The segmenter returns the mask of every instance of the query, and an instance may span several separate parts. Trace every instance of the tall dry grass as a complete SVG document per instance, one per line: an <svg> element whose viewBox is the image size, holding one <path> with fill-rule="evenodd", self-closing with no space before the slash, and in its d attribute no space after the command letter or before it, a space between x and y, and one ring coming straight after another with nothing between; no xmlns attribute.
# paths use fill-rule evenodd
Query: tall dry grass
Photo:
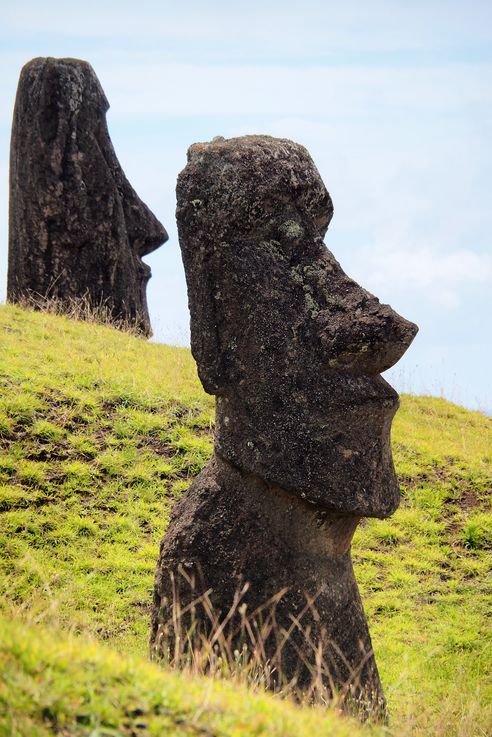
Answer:
<svg viewBox="0 0 492 737"><path fill-rule="evenodd" d="M50 314L64 316L70 319L101 325L129 333L137 337L145 334L137 327L142 321L142 316L137 313L132 320L120 318L116 316L108 298L95 302L90 297L88 292L82 296L61 298L48 295L42 295L35 292L29 292L14 302L17 306Z"/></svg>
<svg viewBox="0 0 492 737"><path fill-rule="evenodd" d="M161 609L167 611L168 618L158 624L151 650L151 657L169 667L185 671L194 676L208 676L230 680L256 690L268 690L283 698L289 698L299 703L328 706L366 720L387 721L386 707L364 681L364 667L374 652L364 650L362 644L360 661L354 669L336 643L324 633L319 637L312 630L308 620L320 621L315 598L305 593L305 605L299 614L289 613L290 624L287 628L280 625L277 610L288 590L284 588L254 610L249 610L244 598L250 586L246 584L235 592L232 603L226 612L218 611L212 602L212 591L198 586L194 576L189 574L181 565L175 575L170 571L172 601L166 601ZM290 659L293 650L298 661L298 666L294 675L288 675L285 663L288 649ZM183 582L187 593L182 595Z"/></svg>

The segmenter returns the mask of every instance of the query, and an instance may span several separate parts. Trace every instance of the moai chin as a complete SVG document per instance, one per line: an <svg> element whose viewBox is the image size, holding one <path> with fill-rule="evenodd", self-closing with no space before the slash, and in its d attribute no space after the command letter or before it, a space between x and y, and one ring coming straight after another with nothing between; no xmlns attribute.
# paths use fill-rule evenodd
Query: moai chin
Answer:
<svg viewBox="0 0 492 737"><path fill-rule="evenodd" d="M151 332L146 297L146 286L150 276L150 268L141 258L157 248L169 238L164 228L137 195L126 178L113 149L106 123L106 115L109 105L96 75L89 63L76 59L36 58L25 65L21 72L14 112L11 146L10 174L9 258L7 296L10 302L28 301L35 304L51 298L64 305L82 299L94 307L103 306L117 322L127 323L148 336Z"/></svg>
<svg viewBox="0 0 492 737"><path fill-rule="evenodd" d="M192 349L204 389L216 397L215 454L176 506L162 544L156 576L151 646L158 657L176 645L176 622L171 622L177 596L182 610L206 590L219 621L227 621L227 630L238 649L248 640L236 617L229 614L238 590L252 618L267 618L265 603L273 601L275 626L264 641L264 658L275 665L277 678L309 690L317 673L328 691L345 698L345 707L381 717L386 707L350 557L350 542L361 516L388 517L399 504L399 491L390 449L390 426L398 404L398 395L379 374L399 361L418 329L349 278L322 241L334 211L331 199L306 149L294 142L259 135L192 145L177 185L177 221L189 295ZM198 605L192 607L199 626L207 633L209 615Z"/></svg>

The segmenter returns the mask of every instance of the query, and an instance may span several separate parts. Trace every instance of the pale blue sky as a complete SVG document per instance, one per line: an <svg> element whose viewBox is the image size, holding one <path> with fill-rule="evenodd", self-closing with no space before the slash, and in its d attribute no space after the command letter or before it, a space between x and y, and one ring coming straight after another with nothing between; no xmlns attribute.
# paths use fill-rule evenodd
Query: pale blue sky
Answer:
<svg viewBox="0 0 492 737"><path fill-rule="evenodd" d="M492 412L491 362L492 268L492 0L375 0L250 2L96 2L0 1L0 300L5 298L7 242L8 150L13 103L20 67L37 55L74 56L88 60L96 70L111 105L108 121L116 152L133 186L166 226L171 240L147 259L154 271L149 287L149 304L157 341L187 343L188 319L185 288L174 219L176 175L184 165L188 144L213 137L260 133L289 137L308 147L333 198L336 211L325 242L350 275L421 327L418 338L388 378L398 389L444 395L460 403Z"/></svg>

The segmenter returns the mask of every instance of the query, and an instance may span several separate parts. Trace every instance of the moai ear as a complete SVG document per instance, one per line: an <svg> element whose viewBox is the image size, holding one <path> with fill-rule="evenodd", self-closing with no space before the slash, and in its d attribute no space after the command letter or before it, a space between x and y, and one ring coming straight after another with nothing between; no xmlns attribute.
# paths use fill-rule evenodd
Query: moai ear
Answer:
<svg viewBox="0 0 492 737"><path fill-rule="evenodd" d="M221 278L224 274L224 268L218 261L218 253L208 253L198 241L185 226L188 221L185 214L178 218L178 228L188 290L188 301L190 313L191 347L192 353L197 363L198 373L206 393L218 395L233 381L237 373L235 365L234 338L228 335L230 327L224 319L224 308L222 304L222 291ZM182 233L187 229L187 237ZM182 209L187 209L185 204Z"/></svg>
<svg viewBox="0 0 492 737"><path fill-rule="evenodd" d="M228 379L224 364L221 342L215 307L215 302L213 294L213 286L207 277L203 272L199 282L201 287L195 290L195 298L200 304L190 305L191 319L191 341L192 351L197 363L199 376L206 391L212 394L219 394L221 389L227 385Z"/></svg>
<svg viewBox="0 0 492 737"><path fill-rule="evenodd" d="M191 349L197 364L199 377L206 392L218 395L239 377L235 347L236 343L233 332L238 327L230 318L230 310L223 300L228 298L234 274L233 244L229 242L227 231L231 215L224 209L221 183L214 189L210 187L209 162L198 143L188 150L188 164L178 177L177 186L177 206L176 215L180 245L187 283L191 333ZM226 190L230 189L227 184L222 183Z"/></svg>

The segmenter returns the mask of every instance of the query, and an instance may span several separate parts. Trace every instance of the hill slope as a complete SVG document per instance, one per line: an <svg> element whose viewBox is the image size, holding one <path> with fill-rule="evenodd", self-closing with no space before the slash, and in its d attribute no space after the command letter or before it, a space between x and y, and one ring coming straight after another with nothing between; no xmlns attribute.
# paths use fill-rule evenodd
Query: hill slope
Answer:
<svg viewBox="0 0 492 737"><path fill-rule="evenodd" d="M382 737L382 729L365 729L349 719L341 719L336 713L307 708L301 709L272 697L250 694L245 688L210 679L192 679L181 674L169 672L131 657L123 658L101 645L84 643L78 638L56 637L33 628L2 623L0 630L0 670L5 687L0 689L0 737L47 737L54 734L66 737L214 737L310 737L358 737L367 736Z"/></svg>
<svg viewBox="0 0 492 737"><path fill-rule="evenodd" d="M50 671L50 658L73 660L66 654L81 651L80 673L88 663L84 648L65 642L62 630L93 640L92 654L102 640L120 652L145 658L152 585L158 547L173 502L207 460L212 450L213 400L202 392L189 351L150 343L107 328L6 306L0 307L1 352L0 357L0 588L3 616L18 623L3 639L8 666L31 682L26 658L17 655L25 644L37 641L31 626L40 624L60 642L61 658L40 644L38 656ZM397 734L485 735L491 721L490 608L490 586L492 439L491 419L436 398L405 396L394 424L393 447L403 494L402 506L390 521L365 520L356 533L353 549L356 574L367 611L376 654ZM101 650L97 679L105 679L106 657ZM158 678L157 669L141 664L150 679ZM77 730L65 734L91 734L79 722ZM114 673L130 666L118 660ZM241 734L263 734L249 729Z"/></svg>

